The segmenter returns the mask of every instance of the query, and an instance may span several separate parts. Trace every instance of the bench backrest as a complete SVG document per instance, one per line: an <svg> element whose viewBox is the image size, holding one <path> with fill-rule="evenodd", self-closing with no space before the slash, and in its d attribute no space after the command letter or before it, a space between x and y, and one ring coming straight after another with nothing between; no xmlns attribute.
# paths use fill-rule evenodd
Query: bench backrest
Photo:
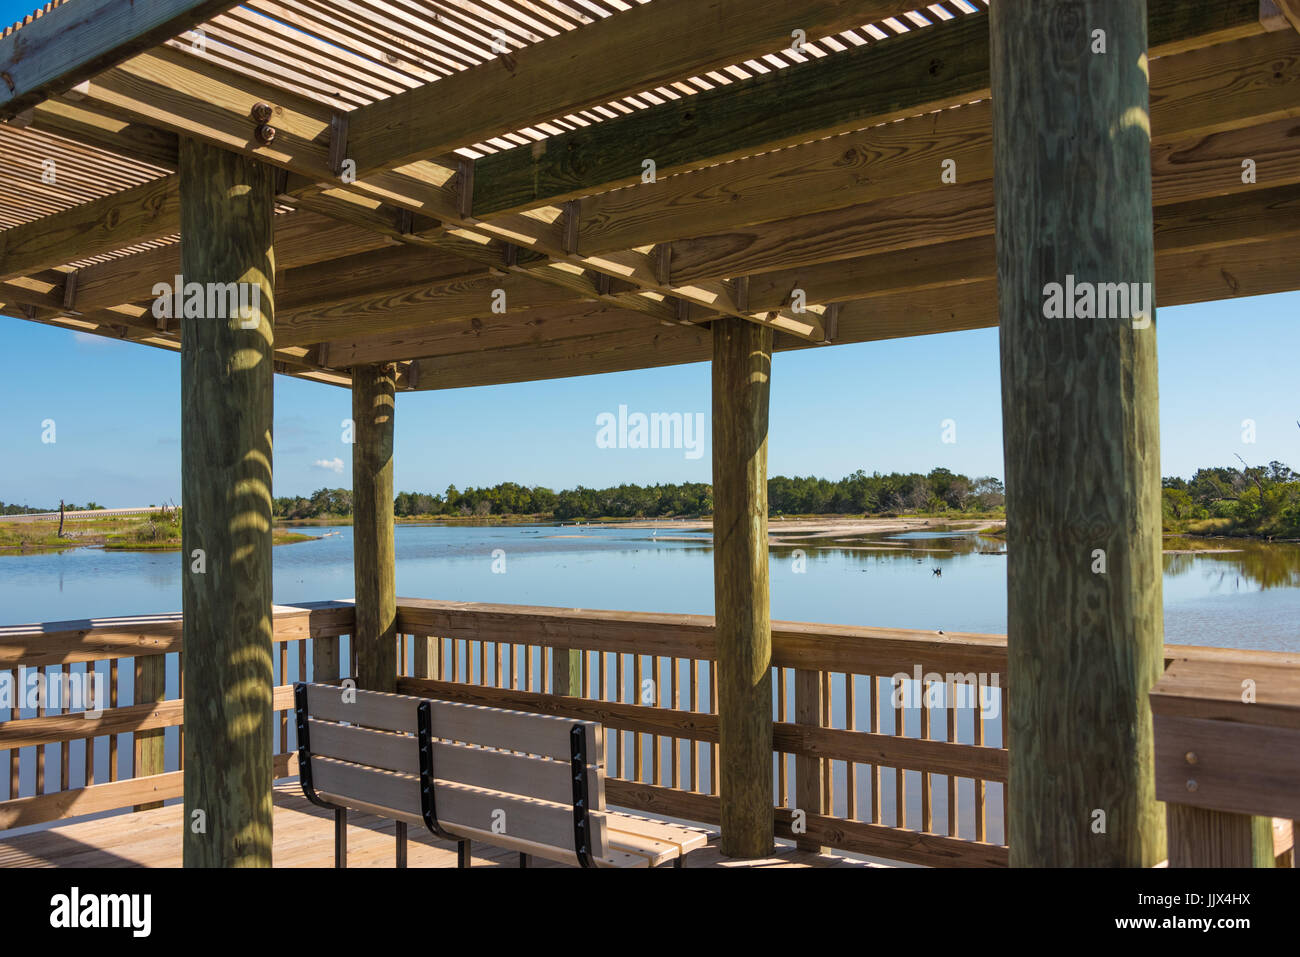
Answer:
<svg viewBox="0 0 1300 957"><path fill-rule="evenodd" d="M370 811L418 825L431 824L425 813L431 810L438 824L463 837L505 838L525 851L525 843L574 852L575 863L583 834L591 860L605 857L603 734L600 723L322 684L299 684L297 688L300 766L305 791L328 804ZM585 807L576 807L575 780L586 797ZM423 780L433 780L431 803L424 792ZM421 758L422 721L429 749Z"/></svg>

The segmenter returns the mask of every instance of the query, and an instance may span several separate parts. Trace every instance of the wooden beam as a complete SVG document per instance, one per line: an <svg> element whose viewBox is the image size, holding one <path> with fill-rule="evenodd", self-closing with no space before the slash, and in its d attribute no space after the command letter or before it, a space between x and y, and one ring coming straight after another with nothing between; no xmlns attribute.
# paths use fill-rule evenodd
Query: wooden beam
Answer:
<svg viewBox="0 0 1300 957"><path fill-rule="evenodd" d="M472 362L457 348L414 362L418 390L456 388L587 375L705 361L710 358L710 335L699 327L664 326L591 333L524 344L502 340L498 349L498 330L486 325L475 341L477 346ZM998 326L996 283L990 279L972 281L955 274L949 283L937 284L931 277L914 285L842 304L836 345ZM1156 302L1159 309L1190 303L1269 294L1296 289L1293 241L1278 240L1159 254L1157 258ZM811 348L814 344L778 335L773 348L777 351Z"/></svg>
<svg viewBox="0 0 1300 957"><path fill-rule="evenodd" d="M349 114L349 156L356 161L358 176L435 155L663 84L789 47L796 28L812 40L885 17L901 15L911 8L905 0L715 0L703 8L694 0L656 0L656 7L639 6L417 88L361 107ZM446 110L446 103L463 104L464 109Z"/></svg>
<svg viewBox="0 0 1300 957"><path fill-rule="evenodd" d="M461 355L517 346L542 346L549 342L585 335L652 329L642 314L601 303L575 303L529 310L503 315L488 314L378 335L363 332L357 336L328 341L330 363L343 367L373 362L456 354Z"/></svg>
<svg viewBox="0 0 1300 957"><path fill-rule="evenodd" d="M180 195L178 178L172 174L28 223L0 232L0 279L10 279L53 266L119 250L129 245L178 233L180 221Z"/></svg>
<svg viewBox="0 0 1300 957"><path fill-rule="evenodd" d="M279 313L278 341L284 345L300 345L364 334L421 328L433 323L493 314L502 308L506 312L578 302L581 297L570 288L542 283L526 275L507 274L499 276L472 274L467 278L453 278L434 283L412 282L402 288L333 299L327 304L309 304L297 307L286 306ZM594 285L589 282L591 299L597 298Z"/></svg>
<svg viewBox="0 0 1300 957"><path fill-rule="evenodd" d="M353 417L355 442L352 454L354 515L353 536L356 624L353 639L356 643L357 679L359 687L374 691L394 692L397 675L393 489L393 446L395 399L395 367L389 363L353 367Z"/></svg>
<svg viewBox="0 0 1300 957"><path fill-rule="evenodd" d="M272 699L271 517L272 351L274 331L273 172L251 159L185 139L180 148L182 271L186 283L243 284L261 300L249 315L189 317L182 318L182 493L184 502L182 595L184 612L185 762L184 863L192 867L271 866Z"/></svg>
<svg viewBox="0 0 1300 957"><path fill-rule="evenodd" d="M584 196L579 202L579 250L591 257L613 250L719 234L734 229L872 203L939 188L947 161L959 186L993 178L991 102L985 101L827 138L612 191ZM1174 150L1178 157L1211 135L1300 115L1295 87L1300 85L1300 38L1289 32L1284 35L1262 35L1179 56L1158 58L1151 62L1153 155ZM513 150L483 158L479 163L529 152ZM592 130L625 121L617 119Z"/></svg>
<svg viewBox="0 0 1300 957"><path fill-rule="evenodd" d="M278 269L289 272L314 263L356 256L393 245L393 241L383 236L307 212L293 212L275 216L273 220ZM174 243L82 268L78 279L77 302L82 311L143 300L152 296L153 285L160 281L171 282L180 270L180 243Z"/></svg>
<svg viewBox="0 0 1300 957"><path fill-rule="evenodd" d="M1144 315L1131 305L1101 319L1053 309L1050 284L1135 283L1149 293L1154 283L1146 38L1146 0L1044 0L1031 6L999 3L990 7L1003 409L1008 521L1008 685L1014 688L1007 720L1010 764L1008 841L1012 866L1152 866L1165 858L1164 822L1155 798L1151 721L1145 697L1163 668L1160 478L1154 301ZM1105 29L1107 53L1091 53L1092 29Z"/></svg>
<svg viewBox="0 0 1300 957"><path fill-rule="evenodd" d="M178 136L172 132L120 119L61 100L49 100L34 108L31 129L65 137L134 160L170 170L175 170L178 150Z"/></svg>
<svg viewBox="0 0 1300 957"><path fill-rule="evenodd" d="M751 301L756 309L773 308L789 300L792 289L803 289L811 303L829 303L863 299L905 290L917 290L994 279L996 275L995 247L991 220L987 232L969 237L961 223L949 232L949 223L937 223L929 234L936 244L889 249L880 253L757 274L748 277ZM1241 194L1155 207L1154 230L1158 273L1162 262L1176 253L1217 250L1236 245L1286 241L1300 236L1300 183L1271 189L1256 185ZM1161 276L1160 294L1181 295L1186 276L1179 274L1174 288Z"/></svg>
<svg viewBox="0 0 1300 957"><path fill-rule="evenodd" d="M767 517L767 441L773 331L733 317L722 317L713 322L712 404L713 408L714 572L718 704L722 853L733 858L758 858L770 855L773 845L771 638Z"/></svg>
<svg viewBox="0 0 1300 957"><path fill-rule="evenodd" d="M473 216L482 217L549 204L640 182L643 159L652 157L659 177L778 147L989 98L988 15L963 15L875 43L659 105L538 142L530 148L511 149L475 160ZM1262 33L1256 0L1220 0L1192 5L1176 0L1154 0L1150 5L1150 55L1154 57Z"/></svg>
<svg viewBox="0 0 1300 957"><path fill-rule="evenodd" d="M150 0L147 4L130 0L80 0L57 7L0 39L0 119L7 119L83 81L145 49L154 47L236 4L230 0Z"/></svg>

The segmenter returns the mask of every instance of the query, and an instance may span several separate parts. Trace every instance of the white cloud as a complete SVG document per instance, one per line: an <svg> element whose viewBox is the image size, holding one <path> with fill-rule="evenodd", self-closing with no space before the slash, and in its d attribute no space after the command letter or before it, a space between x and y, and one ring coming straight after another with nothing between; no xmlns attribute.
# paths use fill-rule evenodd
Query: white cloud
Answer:
<svg viewBox="0 0 1300 957"><path fill-rule="evenodd" d="M345 465L341 458L336 457L332 459L321 459L317 460L313 463L313 467L335 472L341 474Z"/></svg>

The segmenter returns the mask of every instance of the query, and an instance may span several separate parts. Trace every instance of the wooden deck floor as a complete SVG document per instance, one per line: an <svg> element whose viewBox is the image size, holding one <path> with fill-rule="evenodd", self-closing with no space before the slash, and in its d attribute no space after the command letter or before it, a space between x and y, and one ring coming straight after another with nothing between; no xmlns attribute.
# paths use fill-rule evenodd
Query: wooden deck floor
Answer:
<svg viewBox="0 0 1300 957"><path fill-rule="evenodd" d="M70 824L9 837L0 836L0 867L180 867L182 807L179 803L164 808ZM306 802L296 784L279 784L275 792L273 861L276 867L333 867L333 814ZM395 841L394 822L367 815L349 814L348 867L393 867ZM865 862L781 847L773 858L756 861L731 861L720 856L716 829L712 829L709 844L687 856L687 867L868 867ZM409 828L409 867L456 867L456 846ZM517 854L475 843L472 847L474 867L518 867ZM561 866L543 861L535 861L537 867Z"/></svg>

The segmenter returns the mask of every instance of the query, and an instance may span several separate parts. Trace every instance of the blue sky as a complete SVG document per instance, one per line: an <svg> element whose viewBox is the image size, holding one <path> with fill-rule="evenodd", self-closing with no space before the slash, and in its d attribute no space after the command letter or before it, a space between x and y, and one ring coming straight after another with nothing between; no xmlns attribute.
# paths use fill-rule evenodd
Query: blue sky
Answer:
<svg viewBox="0 0 1300 957"><path fill-rule="evenodd" d="M94 500L103 506L129 506L180 499L179 357L173 353L0 317L0 501L41 505ZM853 470L928 470L938 465L969 474L1002 475L997 331L992 329L778 354L774 359L769 474L843 476ZM395 481L398 490L433 491L509 480L555 487L665 481L709 481L710 453L690 461L682 450L604 449L596 447L596 417L624 405L632 412L710 413L709 365L703 364L513 385L399 395L397 411ZM1163 474L1189 475L1199 465L1236 465L1235 453L1253 464L1278 459L1300 468L1300 394L1294 365L1300 350L1300 292L1160 310L1158 317ZM341 422L351 414L347 390L276 376L275 495L285 495L350 484L350 446L342 441ZM1256 443L1242 442L1242 420L1256 422ZM942 422L954 419L957 442L942 443ZM42 443L42 421L55 420L56 442Z"/></svg>

